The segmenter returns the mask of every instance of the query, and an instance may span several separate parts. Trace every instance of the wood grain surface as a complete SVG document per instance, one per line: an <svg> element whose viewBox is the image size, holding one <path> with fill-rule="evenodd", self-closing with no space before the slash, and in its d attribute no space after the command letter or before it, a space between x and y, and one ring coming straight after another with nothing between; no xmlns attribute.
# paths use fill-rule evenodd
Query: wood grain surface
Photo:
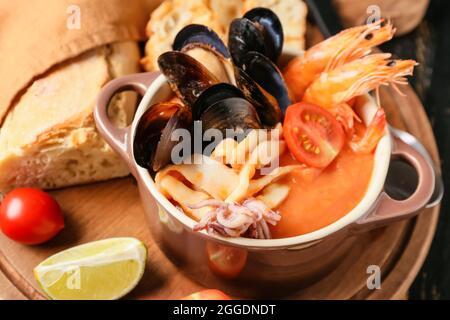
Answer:
<svg viewBox="0 0 450 320"><path fill-rule="evenodd" d="M382 46L383 51L391 52L400 58L417 60L419 64L416 68L414 77L410 79L413 86L424 106L434 132L440 153L445 190L450 190L450 65L449 61L450 53L450 2L446 0L431 0L427 13L417 28L411 32L401 37L397 37ZM442 202L441 211L432 246L425 262L410 290L409 295L410 299L450 299L450 235L448 231L450 226L450 198L447 191Z"/></svg>
<svg viewBox="0 0 450 320"><path fill-rule="evenodd" d="M50 255L72 246L90 241L117 236L134 236L144 241L150 251L145 274L139 285L127 298L134 299L175 299L203 288L185 276L164 255L154 243L147 227L134 180L130 177L91 185L69 188L53 192L63 209L66 216L66 229L52 241L42 246L28 247L13 242L0 235L0 299L44 299L32 274L33 267ZM388 227L362 234L349 253L337 268L318 282L300 290L287 298L308 299L403 299L426 258L435 230L439 215L439 207L422 211L417 218L393 224ZM436 160L440 161L432 129L420 101L410 87L405 89L406 97L400 97L388 89L382 91L382 103L387 112L390 123L397 127L408 130L422 141ZM367 275L366 270L368 265L379 265L382 271L382 285L380 290L369 291L366 285ZM395 44L388 49L399 49L398 55L403 58L409 57L401 52L410 43L400 40L400 45L395 48ZM423 93L420 86L415 86L419 93Z"/></svg>
<svg viewBox="0 0 450 320"><path fill-rule="evenodd" d="M52 192L61 205L66 217L66 228L54 239L45 245L37 246L22 246L0 235L0 297L4 299L44 299L32 274L33 267L50 255L75 245L95 240L119 236L132 236L141 239L148 247L149 255L145 274L139 285L127 298L138 299L176 299L203 288L177 270L176 266L169 261L155 244L147 227L135 182L132 177L106 182L64 189ZM318 282L305 288L286 298L310 299L395 299L404 298L408 289L426 257L436 225L439 208L423 210L417 218L393 224L386 228L376 230L362 234L354 246L338 267ZM408 87L405 92L407 97L400 97L388 89L382 91L382 103L386 110L391 124L409 131L421 139L436 160L438 153L430 125L419 101L412 89ZM369 265L379 265L382 272L382 284L380 290L369 291L366 286L367 276L366 270Z"/></svg>

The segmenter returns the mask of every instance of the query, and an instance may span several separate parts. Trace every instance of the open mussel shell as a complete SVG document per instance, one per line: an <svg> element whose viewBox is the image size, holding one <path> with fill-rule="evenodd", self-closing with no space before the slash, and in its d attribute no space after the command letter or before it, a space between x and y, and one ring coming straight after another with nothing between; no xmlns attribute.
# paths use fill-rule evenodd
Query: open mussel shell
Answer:
<svg viewBox="0 0 450 320"><path fill-rule="evenodd" d="M243 92L236 87L232 85L225 83L220 83L210 87L203 92L198 98L192 107L193 119L195 120L199 120L203 112L211 106L220 101L229 98L244 98Z"/></svg>
<svg viewBox="0 0 450 320"><path fill-rule="evenodd" d="M180 30L176 36L172 46L173 50L180 51L189 50L189 48L200 46L203 46L216 51L224 57L226 58L230 58L230 54L227 48L216 32L209 28L203 25L195 24L190 24Z"/></svg>
<svg viewBox="0 0 450 320"><path fill-rule="evenodd" d="M254 105L263 124L269 126L273 126L282 121L283 114L280 108L276 99L253 80L246 72L239 68L235 67L235 75L237 87L242 91L246 99Z"/></svg>
<svg viewBox="0 0 450 320"><path fill-rule="evenodd" d="M170 51L162 54L158 59L158 63L160 70L166 77L170 86L175 93L185 104L189 106L193 105L195 101L201 93L212 85L218 83L219 81L210 71L194 58L184 53L176 51Z"/></svg>
<svg viewBox="0 0 450 320"><path fill-rule="evenodd" d="M133 153L136 163L142 167L152 170L156 172L171 162L171 153L172 149L178 142L171 139L172 133L177 129L191 129L192 121L192 114L188 107L172 102L163 102L151 106L141 117L138 123L135 137L133 143Z"/></svg>
<svg viewBox="0 0 450 320"><path fill-rule="evenodd" d="M277 100L279 106L284 114L286 108L293 103L281 72L275 64L265 56L257 52L250 52L246 54L244 61L243 69L253 80Z"/></svg>
<svg viewBox="0 0 450 320"><path fill-rule="evenodd" d="M213 74L220 82L235 83L232 64L230 58L230 53L221 39L213 30L203 25L196 24L192 24L183 28L177 35L172 46L174 50L183 52L194 58Z"/></svg>
<svg viewBox="0 0 450 320"><path fill-rule="evenodd" d="M229 32L228 47L233 61L236 66L241 67L244 63L244 59L247 53L251 51L255 51L264 55L268 54L266 47L265 38L263 32L253 22L246 18L239 18L232 21Z"/></svg>
<svg viewBox="0 0 450 320"><path fill-rule="evenodd" d="M278 17L272 10L266 8L258 7L247 12L243 17L248 19L253 22L260 25L265 39L266 49L267 50L266 55L271 60L276 63L282 52L283 45L284 39L284 35L282 25Z"/></svg>
<svg viewBox="0 0 450 320"><path fill-rule="evenodd" d="M257 129L262 127L259 117L253 105L245 99L234 97L221 100L212 105L202 112L201 118L203 131L210 129L219 129L223 134L227 135L227 129L236 130L240 130Z"/></svg>

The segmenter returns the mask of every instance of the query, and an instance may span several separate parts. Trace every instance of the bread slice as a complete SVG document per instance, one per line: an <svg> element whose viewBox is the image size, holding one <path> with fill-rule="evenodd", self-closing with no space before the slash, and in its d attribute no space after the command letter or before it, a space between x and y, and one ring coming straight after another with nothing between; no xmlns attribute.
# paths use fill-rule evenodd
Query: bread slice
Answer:
<svg viewBox="0 0 450 320"><path fill-rule="evenodd" d="M228 34L230 24L233 20L242 16L242 13L244 2L243 0L209 0L208 5L213 12L217 15L219 23L220 23L223 31Z"/></svg>
<svg viewBox="0 0 450 320"><path fill-rule="evenodd" d="M172 49L172 44L177 33L184 27L189 24L200 24L208 26L216 32L225 40L225 33L216 14L210 9L208 0L166 0L157 8L152 13L146 28L146 32L149 37L145 47L145 52L146 56L141 60L143 67L148 71L153 71L158 69L157 60L161 54Z"/></svg>
<svg viewBox="0 0 450 320"><path fill-rule="evenodd" d="M277 14L282 24L284 33L284 50L304 50L305 46L306 19L307 13L307 5L301 0L245 0L244 2L242 14L255 7L265 7L270 9Z"/></svg>
<svg viewBox="0 0 450 320"><path fill-rule="evenodd" d="M103 180L128 175L128 169L122 160L100 136L95 127L93 111L97 96L104 85L113 78L139 71L139 51L136 43L129 41L99 47L57 66L31 84L9 112L0 131L0 191L4 192L16 187L25 186L32 186L49 189ZM111 103L110 115L116 125L125 126L131 121L137 98L136 94L129 92L116 95Z"/></svg>

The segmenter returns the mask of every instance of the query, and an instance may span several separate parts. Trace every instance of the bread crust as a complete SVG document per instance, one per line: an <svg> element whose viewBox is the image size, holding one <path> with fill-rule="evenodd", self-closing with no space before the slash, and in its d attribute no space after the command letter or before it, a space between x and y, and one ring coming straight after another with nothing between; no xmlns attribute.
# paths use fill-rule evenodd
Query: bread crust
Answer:
<svg viewBox="0 0 450 320"><path fill-rule="evenodd" d="M49 189L108 179L128 175L128 169L122 160L98 134L93 117L93 110L97 96L103 85L114 78L139 71L139 51L136 43L131 41L111 44L91 50L54 68L34 82L23 94L8 114L0 131L0 191L4 192L16 187L31 186ZM109 112L114 123L120 126L124 126L131 122L137 98L135 93L122 93L115 96L111 103Z"/></svg>

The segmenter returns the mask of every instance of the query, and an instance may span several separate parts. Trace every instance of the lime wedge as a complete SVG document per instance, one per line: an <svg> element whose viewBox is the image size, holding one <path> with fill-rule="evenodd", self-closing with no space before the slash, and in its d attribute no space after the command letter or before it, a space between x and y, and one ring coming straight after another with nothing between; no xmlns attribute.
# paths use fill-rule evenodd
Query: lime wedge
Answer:
<svg viewBox="0 0 450 320"><path fill-rule="evenodd" d="M117 299L127 294L137 285L144 272L147 255L146 247L142 242L134 238L111 238L80 245L63 251L48 258L37 266L34 270L35 277L45 293L52 299L65 300L108 300Z"/></svg>

